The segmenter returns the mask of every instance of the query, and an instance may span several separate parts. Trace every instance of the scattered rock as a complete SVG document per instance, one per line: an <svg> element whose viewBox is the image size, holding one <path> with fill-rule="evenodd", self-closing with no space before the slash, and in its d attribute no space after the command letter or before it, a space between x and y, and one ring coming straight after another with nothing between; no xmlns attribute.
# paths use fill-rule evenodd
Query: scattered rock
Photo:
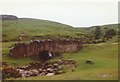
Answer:
<svg viewBox="0 0 120 82"><path fill-rule="evenodd" d="M47 71L48 73L52 73L53 71L53 69L52 68L48 68Z"/></svg>
<svg viewBox="0 0 120 82"><path fill-rule="evenodd" d="M105 78L106 77L109 75L103 74L101 77Z"/></svg>
<svg viewBox="0 0 120 82"><path fill-rule="evenodd" d="M39 76L45 76L46 74L47 73L43 72L39 74L37 75Z"/></svg>
<svg viewBox="0 0 120 82"><path fill-rule="evenodd" d="M38 75L39 73L39 71L35 69L31 70L31 71L33 75Z"/></svg>
<svg viewBox="0 0 120 82"><path fill-rule="evenodd" d="M42 69L40 69L42 68L38 69L39 73L42 73Z"/></svg>
<svg viewBox="0 0 120 82"><path fill-rule="evenodd" d="M36 76L46 76L44 75L49 76L60 74L65 73L65 71L63 71L63 67L67 67L68 65L68 68L73 69L71 68L75 68L76 64L77 63L73 60L58 60L60 61L50 62L33 62L28 65L24 66L18 67L16 69L21 75L21 77L25 77ZM5 63L4 63L5 65L7 64Z"/></svg>
<svg viewBox="0 0 120 82"><path fill-rule="evenodd" d="M45 76L52 76L56 74L53 73L49 73Z"/></svg>
<svg viewBox="0 0 120 82"><path fill-rule="evenodd" d="M89 59L87 59L85 63L88 64L94 64L93 60Z"/></svg>

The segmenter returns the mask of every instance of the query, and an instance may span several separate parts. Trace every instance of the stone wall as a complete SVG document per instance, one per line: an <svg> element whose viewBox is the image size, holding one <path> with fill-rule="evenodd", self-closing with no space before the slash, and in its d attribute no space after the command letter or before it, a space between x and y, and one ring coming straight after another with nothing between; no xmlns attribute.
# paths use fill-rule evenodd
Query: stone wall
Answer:
<svg viewBox="0 0 120 82"><path fill-rule="evenodd" d="M54 40L46 39L48 40L43 40L29 41L31 42L27 44L25 43L19 43L15 44L15 46L10 49L10 55L14 57L38 57L40 53L40 52L45 51L47 51L53 54L54 56L58 54L54 54L56 53L69 52L75 52L81 49L82 47L82 42L79 38L79 40L74 40L76 39L72 40L67 39L65 40Z"/></svg>

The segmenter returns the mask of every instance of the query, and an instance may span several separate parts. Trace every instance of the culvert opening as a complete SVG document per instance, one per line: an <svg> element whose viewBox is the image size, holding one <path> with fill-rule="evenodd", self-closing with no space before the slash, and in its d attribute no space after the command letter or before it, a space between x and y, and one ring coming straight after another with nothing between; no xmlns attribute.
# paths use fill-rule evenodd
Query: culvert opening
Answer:
<svg viewBox="0 0 120 82"><path fill-rule="evenodd" d="M51 53L48 51L41 51L39 54L39 56L40 60L44 60L45 61L51 58L52 58L52 53Z"/></svg>

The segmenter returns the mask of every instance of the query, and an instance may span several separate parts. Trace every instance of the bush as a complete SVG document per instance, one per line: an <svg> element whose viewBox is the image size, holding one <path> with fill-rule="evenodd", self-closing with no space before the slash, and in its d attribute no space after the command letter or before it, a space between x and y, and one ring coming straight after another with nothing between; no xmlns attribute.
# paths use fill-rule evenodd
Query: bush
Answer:
<svg viewBox="0 0 120 82"><path fill-rule="evenodd" d="M22 77L22 76L16 68L11 66L8 66L6 62L4 62L1 70L2 70L2 79L11 78L15 78Z"/></svg>
<svg viewBox="0 0 120 82"><path fill-rule="evenodd" d="M113 29L110 29L106 30L106 31L104 35L105 38L110 39L114 36L116 35L116 31Z"/></svg>

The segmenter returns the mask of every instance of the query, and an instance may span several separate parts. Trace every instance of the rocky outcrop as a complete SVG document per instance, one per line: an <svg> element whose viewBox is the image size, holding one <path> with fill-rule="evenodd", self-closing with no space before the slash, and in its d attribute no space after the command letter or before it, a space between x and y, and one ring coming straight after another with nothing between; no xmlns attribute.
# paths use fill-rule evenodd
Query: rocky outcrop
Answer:
<svg viewBox="0 0 120 82"><path fill-rule="evenodd" d="M16 43L15 46L10 49L10 55L13 57L40 57L42 55L49 55L51 57L58 55L60 54L58 53L67 52L75 52L81 49L82 47L82 40L80 39L68 40L70 39L60 40L61 39L57 40L52 40L48 39L46 40L42 40L30 41L30 43L26 44L28 43Z"/></svg>
<svg viewBox="0 0 120 82"><path fill-rule="evenodd" d="M0 19L5 20L17 20L19 18L17 16L11 15L0 15Z"/></svg>
<svg viewBox="0 0 120 82"><path fill-rule="evenodd" d="M42 62L38 61L40 62L32 62L27 65L23 66L16 67L14 66L10 66L6 63L8 62L3 61L5 62L1 62L0 63L2 63L2 69L0 69L2 72L2 79L14 78L18 78L23 77L24 79L24 77L43 76L51 76L60 74L65 73L68 71L64 70L65 68L68 69L68 70L73 72L77 66L77 62L76 61L72 59L64 60L58 59L60 60L49 62L51 61Z"/></svg>
<svg viewBox="0 0 120 82"><path fill-rule="evenodd" d="M18 67L17 66L17 70L19 70L19 72L22 76L23 77L38 76L49 76L61 74L67 72L63 69L66 68L67 68L72 71L74 68L74 71L77 66L76 61L75 61L71 59L68 60L60 60L52 62L33 62L26 66Z"/></svg>

